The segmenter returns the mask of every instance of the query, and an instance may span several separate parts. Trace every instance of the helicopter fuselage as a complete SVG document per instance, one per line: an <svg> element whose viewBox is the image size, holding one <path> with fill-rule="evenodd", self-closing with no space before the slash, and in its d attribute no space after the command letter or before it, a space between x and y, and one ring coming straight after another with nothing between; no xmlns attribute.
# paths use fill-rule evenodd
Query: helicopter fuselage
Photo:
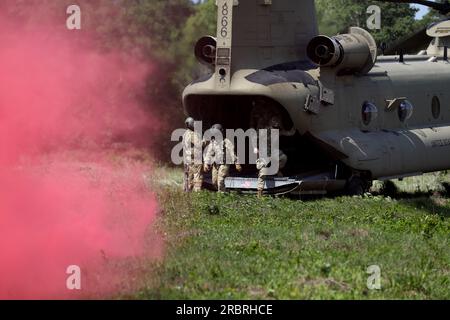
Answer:
<svg viewBox="0 0 450 320"><path fill-rule="evenodd" d="M285 122L296 127L300 136L312 136L319 142L330 147L337 156L329 161L340 161L353 170L367 173L371 179L385 179L450 169L450 63L441 59L429 61L431 57L406 56L404 62L399 62L399 57L381 57L370 73L361 76L351 75L338 76L324 68L308 68L288 70L240 70L233 75L229 90L215 89L214 73L208 80L194 83L185 89L184 96L185 106L188 113L207 122L234 122L227 127L241 127L245 128L251 107L250 101L255 97L264 97L285 110L289 117ZM332 94L333 103L319 103L321 90L327 90ZM376 110L371 110L370 119L365 119L363 110L366 103L375 106ZM399 105L403 101L407 101L413 107L403 115ZM308 106L308 98L316 99L315 106ZM308 154L311 150L302 150L298 153Z"/></svg>
<svg viewBox="0 0 450 320"><path fill-rule="evenodd" d="M297 132L294 137L280 137L280 147L289 159L283 174L288 177L302 177L325 173L325 179L339 181L338 186L344 181L351 187L356 180L361 187L356 189L359 193L377 179L384 180L450 169L450 64L448 60L449 19L429 26L427 33L433 40L427 50L423 49L418 55L377 56L377 44L371 34L362 28L351 27L348 33L331 37L319 36L313 0L295 1L291 0L259 1L218 0L218 22L226 20L228 29L219 23L217 37L203 37L197 42L195 53L198 60L211 69L211 73L195 81L186 88L183 94L185 113L203 122L205 128L219 122L228 129L250 129L252 110L268 103L281 112L284 129ZM243 176L254 177L256 169L250 169Z"/></svg>

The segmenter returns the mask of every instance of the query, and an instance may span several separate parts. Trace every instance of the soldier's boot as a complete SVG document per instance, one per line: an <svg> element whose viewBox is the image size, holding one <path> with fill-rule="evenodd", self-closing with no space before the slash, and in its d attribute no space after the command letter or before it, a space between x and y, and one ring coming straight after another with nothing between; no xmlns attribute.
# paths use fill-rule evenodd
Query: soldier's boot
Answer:
<svg viewBox="0 0 450 320"><path fill-rule="evenodd" d="M258 198L262 198L263 196L263 190L258 190L257 192L257 196Z"/></svg>
<svg viewBox="0 0 450 320"><path fill-rule="evenodd" d="M199 192L202 190L203 182L203 175L202 171L203 167L202 165L195 165L193 168L193 186L192 188L194 192Z"/></svg>
<svg viewBox="0 0 450 320"><path fill-rule="evenodd" d="M221 193L225 193L226 191L226 187L225 180L228 175L229 171L229 166L225 165L221 165L218 169L218 178L217 176L218 192Z"/></svg>
<svg viewBox="0 0 450 320"><path fill-rule="evenodd" d="M212 183L214 187L215 190L218 191L218 171L216 167L217 166L213 166L212 173Z"/></svg>
<svg viewBox="0 0 450 320"><path fill-rule="evenodd" d="M218 186L217 188L219 193L225 193L226 191L225 183L225 179L223 178L219 178L218 182Z"/></svg>
<svg viewBox="0 0 450 320"><path fill-rule="evenodd" d="M200 176L199 178L198 176L194 183L193 190L195 192L201 192L203 188L203 177Z"/></svg>

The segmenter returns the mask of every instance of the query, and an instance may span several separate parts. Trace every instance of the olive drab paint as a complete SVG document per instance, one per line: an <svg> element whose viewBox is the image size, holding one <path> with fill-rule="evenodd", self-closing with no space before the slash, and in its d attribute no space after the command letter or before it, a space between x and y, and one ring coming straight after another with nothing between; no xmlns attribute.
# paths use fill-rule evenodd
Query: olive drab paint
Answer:
<svg viewBox="0 0 450 320"><path fill-rule="evenodd" d="M237 0L217 0L216 2L218 10L217 36L216 61L216 85L218 89L226 90L229 89L230 84L231 72L232 46L233 16L233 8Z"/></svg>

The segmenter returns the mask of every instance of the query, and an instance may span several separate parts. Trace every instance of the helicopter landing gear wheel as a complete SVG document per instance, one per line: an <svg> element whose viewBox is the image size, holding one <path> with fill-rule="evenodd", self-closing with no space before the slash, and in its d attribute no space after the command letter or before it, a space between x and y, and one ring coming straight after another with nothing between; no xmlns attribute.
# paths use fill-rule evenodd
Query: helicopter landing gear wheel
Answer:
<svg viewBox="0 0 450 320"><path fill-rule="evenodd" d="M371 183L364 179L358 176L354 176L349 179L347 183L346 190L347 195L352 196L359 196L363 195L369 190Z"/></svg>

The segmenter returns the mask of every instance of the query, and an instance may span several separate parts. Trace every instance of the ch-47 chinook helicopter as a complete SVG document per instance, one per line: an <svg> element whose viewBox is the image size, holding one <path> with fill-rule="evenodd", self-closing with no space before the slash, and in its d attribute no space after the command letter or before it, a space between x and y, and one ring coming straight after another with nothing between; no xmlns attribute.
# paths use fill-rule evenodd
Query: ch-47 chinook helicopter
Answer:
<svg viewBox="0 0 450 320"><path fill-rule="evenodd" d="M298 133L292 137L281 137L280 146L290 159L283 172L284 178L274 178L266 181L266 193L320 194L345 190L351 194L363 194L374 180L389 180L450 169L450 66L447 49L450 44L450 19L429 26L430 45L415 55L377 56L377 45L370 33L361 28L351 27L348 33L332 37L318 36L314 0L217 0L218 14L218 31L216 36L205 36L198 41L195 52L199 61L211 67L211 72L188 86L182 95L185 113L209 125L220 122L228 129L248 129L251 112L255 99L264 100L280 109L283 114L283 124L287 129L295 127ZM256 169L249 167L244 173L228 178L226 182L227 189L253 192L256 188ZM388 1L418 3L430 6L444 14L450 13L450 4L425 1Z"/></svg>

